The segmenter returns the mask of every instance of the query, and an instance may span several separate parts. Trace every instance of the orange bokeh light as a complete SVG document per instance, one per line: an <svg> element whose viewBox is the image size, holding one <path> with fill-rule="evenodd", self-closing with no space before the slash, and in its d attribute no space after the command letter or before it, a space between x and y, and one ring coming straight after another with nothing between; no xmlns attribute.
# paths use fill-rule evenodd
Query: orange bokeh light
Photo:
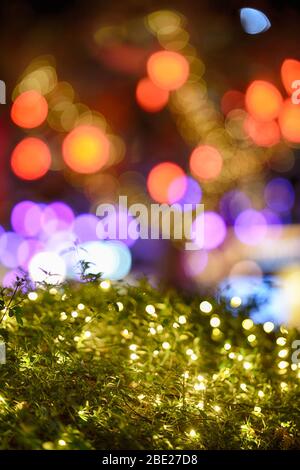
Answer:
<svg viewBox="0 0 300 470"><path fill-rule="evenodd" d="M157 165L150 172L147 180L147 184L148 190L152 198L156 201L160 203L167 203L171 202L169 196L169 191L171 184L176 181L183 181L182 188L183 189L182 193L184 193L185 187L184 181L185 174L183 170L176 164L169 162L165 162ZM179 198L184 194L178 194Z"/></svg>
<svg viewBox="0 0 300 470"><path fill-rule="evenodd" d="M44 122L47 117L48 113L48 104L45 98L38 92L34 90L29 90L19 95L14 102L11 109L11 118L14 123L20 127L29 129L34 128L40 125Z"/></svg>
<svg viewBox="0 0 300 470"><path fill-rule="evenodd" d="M280 130L278 125L276 121L272 121L266 122L257 121L248 114L244 122L244 128L247 134L257 146L270 147L279 143L281 135L280 134Z"/></svg>
<svg viewBox="0 0 300 470"><path fill-rule="evenodd" d="M280 93L276 87L269 82L260 80L256 80L249 86L246 92L245 100L247 111L251 114L253 118L259 121L270 121L278 117L282 104L282 97Z"/></svg>
<svg viewBox="0 0 300 470"><path fill-rule="evenodd" d="M224 115L226 115L231 111L235 109L243 109L245 104L245 98L244 94L237 90L227 90L229 91L225 92L221 100L221 109Z"/></svg>
<svg viewBox="0 0 300 470"><path fill-rule="evenodd" d="M203 181L207 181L212 180L218 177L221 172L223 163L222 157L217 149L209 145L200 145L194 149L191 155L190 160L190 167L191 171L196 178Z"/></svg>
<svg viewBox="0 0 300 470"><path fill-rule="evenodd" d="M281 78L284 86L288 94L292 94L294 90L292 87L292 83L296 80L300 80L300 62L296 60L292 59L285 59L281 67Z"/></svg>
<svg viewBox="0 0 300 470"><path fill-rule="evenodd" d="M62 150L64 161L71 169L79 173L88 174L97 172L106 164L109 158L110 144L108 138L101 129L90 125L80 125L71 131L65 138L63 142Z"/></svg>
<svg viewBox="0 0 300 470"><path fill-rule="evenodd" d="M51 155L48 147L45 142L37 138L32 137L28 137L19 142L12 153L11 160L11 166L14 173L20 178L26 180L33 180L38 179L45 175L49 169L51 164Z"/></svg>
<svg viewBox="0 0 300 470"><path fill-rule="evenodd" d="M171 51L158 51L160 52L153 53L148 60L147 67L148 76L155 85L165 90L175 90L181 87L186 81L189 75L189 64L186 58L181 54Z"/></svg>
<svg viewBox="0 0 300 470"><path fill-rule="evenodd" d="M169 92L158 87L148 78L143 78L138 82L136 90L136 99L141 108L148 112L155 112L159 111L164 108L168 101L169 96Z"/></svg>
<svg viewBox="0 0 300 470"><path fill-rule="evenodd" d="M281 132L284 138L288 141L295 143L300 143L300 106L292 103L290 99L287 99L284 103L281 110L279 117L279 124Z"/></svg>

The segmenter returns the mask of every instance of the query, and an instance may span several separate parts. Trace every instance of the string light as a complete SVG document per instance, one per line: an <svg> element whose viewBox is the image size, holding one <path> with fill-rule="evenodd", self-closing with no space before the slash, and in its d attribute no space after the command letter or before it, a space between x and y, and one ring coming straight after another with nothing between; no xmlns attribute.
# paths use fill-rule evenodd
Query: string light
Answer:
<svg viewBox="0 0 300 470"><path fill-rule="evenodd" d="M154 315L156 312L156 310L154 306L150 304L145 307L145 311L150 315Z"/></svg>
<svg viewBox="0 0 300 470"><path fill-rule="evenodd" d="M215 327L219 327L221 323L220 318L217 316L213 316L210 320L210 325L215 328Z"/></svg>
<svg viewBox="0 0 300 470"><path fill-rule="evenodd" d="M244 319L242 323L242 327L246 330L250 330L253 326L254 324L252 320L250 319Z"/></svg>
<svg viewBox="0 0 300 470"><path fill-rule="evenodd" d="M30 292L28 295L29 300L34 301L38 299L38 294L35 292Z"/></svg>
<svg viewBox="0 0 300 470"><path fill-rule="evenodd" d="M100 283L100 287L104 290L106 290L110 289L111 285L111 282L109 280L105 280Z"/></svg>
<svg viewBox="0 0 300 470"><path fill-rule="evenodd" d="M178 323L182 325L186 323L186 317L184 315L180 315L182 316L179 316L178 321Z"/></svg>
<svg viewBox="0 0 300 470"><path fill-rule="evenodd" d="M230 305L232 308L236 308L240 307L242 303L242 299L240 297L236 296L235 296L233 297L232 297L230 301Z"/></svg>
<svg viewBox="0 0 300 470"><path fill-rule="evenodd" d="M266 333L270 333L274 330L275 326L274 323L270 322L265 322L263 326L263 328Z"/></svg>
<svg viewBox="0 0 300 470"><path fill-rule="evenodd" d="M170 346L169 342L163 342L162 344L162 348L166 350L169 350L171 348L171 344Z"/></svg>
<svg viewBox="0 0 300 470"><path fill-rule="evenodd" d="M201 312L205 313L209 313L211 312L213 308L210 302L206 301L202 301L200 304L199 309L200 307Z"/></svg>
<svg viewBox="0 0 300 470"><path fill-rule="evenodd" d="M284 346L286 343L286 338L282 337L278 337L280 338L277 338L276 343L280 346Z"/></svg>

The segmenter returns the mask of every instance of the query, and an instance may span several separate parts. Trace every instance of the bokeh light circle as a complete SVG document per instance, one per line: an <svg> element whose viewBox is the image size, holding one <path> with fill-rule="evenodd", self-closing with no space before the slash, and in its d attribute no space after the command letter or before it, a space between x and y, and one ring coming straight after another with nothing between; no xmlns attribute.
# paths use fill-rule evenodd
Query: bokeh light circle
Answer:
<svg viewBox="0 0 300 470"><path fill-rule="evenodd" d="M265 237L267 232L267 223L265 217L259 212L253 209L247 209L239 214L235 222L234 226L234 230L237 238L243 243L247 245L256 245L260 243Z"/></svg>
<svg viewBox="0 0 300 470"><path fill-rule="evenodd" d="M177 180L178 182L176 189L177 195L177 199L180 199L183 195L185 191L186 187L185 173L177 164L170 162L165 162L157 165L151 170L148 176L147 183L148 190L152 198L156 201L160 203L169 203L169 193L170 185Z"/></svg>
<svg viewBox="0 0 300 470"><path fill-rule="evenodd" d="M207 181L212 180L216 178L220 175L222 168L223 162L222 157L218 150L214 147L209 145L200 145L194 149L190 157L190 168L193 175L201 181Z"/></svg>
<svg viewBox="0 0 300 470"><path fill-rule="evenodd" d="M279 127L276 121L272 121L264 122L255 120L252 116L248 115L244 122L244 129L248 135L257 146L266 147L271 147L279 143L281 135Z"/></svg>
<svg viewBox="0 0 300 470"><path fill-rule="evenodd" d="M108 138L101 129L94 126L86 125L80 125L71 131L64 139L62 149L63 157L65 162L73 171L85 174L94 173L100 170L107 163L109 158L110 144Z"/></svg>
<svg viewBox="0 0 300 470"><path fill-rule="evenodd" d="M300 143L300 106L292 103L290 99L289 99L284 102L279 117L279 124L281 132L283 136L287 141L295 143Z"/></svg>
<svg viewBox="0 0 300 470"><path fill-rule="evenodd" d="M56 253L49 251L44 251L35 254L32 258L29 263L28 269L30 277L34 282L46 282L53 285L61 283L65 279L66 275L66 266L64 261L62 257Z"/></svg>
<svg viewBox="0 0 300 470"><path fill-rule="evenodd" d="M148 60L147 67L148 76L155 85L162 89L171 91L180 88L186 81L189 75L189 64L186 58L182 55L176 52L170 51L158 51L160 52L153 53Z"/></svg>
<svg viewBox="0 0 300 470"><path fill-rule="evenodd" d="M294 90L292 86L292 83L297 80L300 80L300 61L293 59L285 59L281 67L281 78L284 86L288 94L290 95L292 94Z"/></svg>
<svg viewBox="0 0 300 470"><path fill-rule="evenodd" d="M275 119L278 117L282 104L282 97L280 93L276 87L272 84L266 81L256 80L251 83L246 92L245 101L247 110L251 116L259 121L270 121Z"/></svg>
<svg viewBox="0 0 300 470"><path fill-rule="evenodd" d="M21 201L15 205L12 211L11 216L11 224L14 231L24 236L30 237L34 237L40 232L41 228L41 222L42 210L39 205L31 201Z"/></svg>
<svg viewBox="0 0 300 470"><path fill-rule="evenodd" d="M153 83L148 77L143 78L138 82L136 90L136 99L138 103L141 108L148 112L157 112L161 110L165 107L168 102L169 96L169 92L159 87Z"/></svg>
<svg viewBox="0 0 300 470"><path fill-rule="evenodd" d="M43 177L49 169L51 164L51 155L48 147L44 141L34 137L28 137L19 142L13 151L11 158L11 166L14 173L20 178L26 180L34 180Z"/></svg>
<svg viewBox="0 0 300 470"><path fill-rule="evenodd" d="M289 211L293 207L295 200L295 193L292 185L288 179L282 178L273 178L267 185L265 189L264 196L266 202L269 208L279 213Z"/></svg>
<svg viewBox="0 0 300 470"><path fill-rule="evenodd" d="M224 242L227 232L226 226L221 216L215 212L207 211L197 216L195 220L192 225L192 231L191 238L199 248L203 248L207 250L211 250L216 248Z"/></svg>
<svg viewBox="0 0 300 470"><path fill-rule="evenodd" d="M11 117L13 122L20 127L29 129L34 128L40 125L44 122L47 117L48 111L48 104L45 98L38 92L34 90L30 90L24 92L17 97L12 106L11 111Z"/></svg>

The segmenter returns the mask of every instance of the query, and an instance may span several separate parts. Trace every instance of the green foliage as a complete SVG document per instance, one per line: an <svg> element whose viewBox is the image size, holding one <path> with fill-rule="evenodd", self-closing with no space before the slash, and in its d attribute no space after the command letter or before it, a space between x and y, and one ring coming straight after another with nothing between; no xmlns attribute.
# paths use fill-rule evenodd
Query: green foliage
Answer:
<svg viewBox="0 0 300 470"><path fill-rule="evenodd" d="M223 303L212 299L186 298L174 291L162 294L143 281L137 286L128 286L120 282L112 286L100 284L97 278L87 282L65 284L57 287L41 286L35 294L24 295L21 288L3 293L1 306L5 309L1 329L6 332L7 350L7 363L0 366L0 449L287 449L300 448L299 426L300 422L299 368L291 367L291 343L297 336L297 332L283 328L267 334L260 325L254 325L247 331L241 324L248 314L246 307L233 310ZM277 366L282 359L277 354L283 349L288 349L288 356L283 359L290 365L282 370ZM200 312L199 305L202 300L209 300L213 307L210 313ZM210 325L213 316L221 320L217 328ZM276 342L279 336L287 343L280 347Z"/></svg>

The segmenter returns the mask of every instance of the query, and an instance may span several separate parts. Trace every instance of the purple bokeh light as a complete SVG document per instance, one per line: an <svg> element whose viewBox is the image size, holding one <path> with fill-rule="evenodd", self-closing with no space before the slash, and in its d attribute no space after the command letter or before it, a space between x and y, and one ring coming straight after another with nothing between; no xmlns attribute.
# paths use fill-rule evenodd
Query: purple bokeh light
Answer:
<svg viewBox="0 0 300 470"><path fill-rule="evenodd" d="M237 238L243 243L247 245L256 245L260 243L265 237L267 233L267 223L266 219L262 213L253 209L249 209L242 212L237 218L234 226L234 230Z"/></svg>
<svg viewBox="0 0 300 470"><path fill-rule="evenodd" d="M265 189L264 196L267 206L272 210L276 212L282 213L287 212L292 209L295 201L295 193L292 185L287 179L283 178L275 178L268 183Z"/></svg>

